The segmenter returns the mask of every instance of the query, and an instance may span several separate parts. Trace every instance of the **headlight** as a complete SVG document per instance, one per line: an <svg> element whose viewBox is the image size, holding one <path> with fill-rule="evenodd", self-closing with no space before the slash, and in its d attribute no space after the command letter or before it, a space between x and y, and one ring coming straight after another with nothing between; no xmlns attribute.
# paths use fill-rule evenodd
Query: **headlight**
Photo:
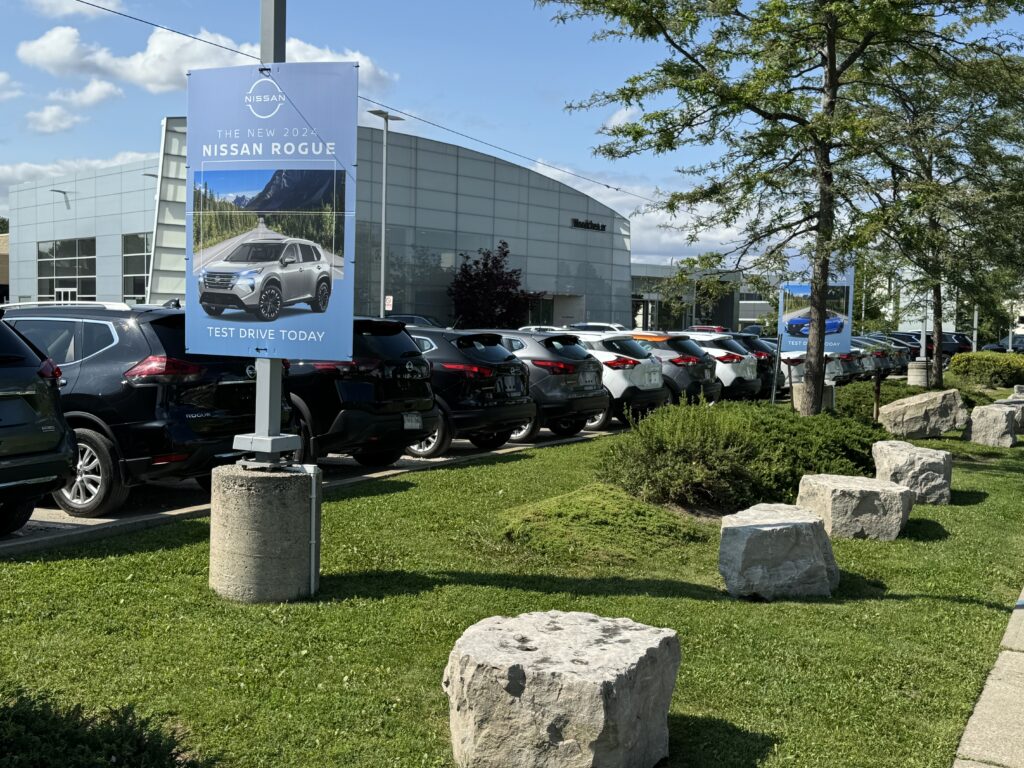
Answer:
<svg viewBox="0 0 1024 768"><path fill-rule="evenodd" d="M263 272L263 267L259 267L261 268L256 268L243 272L238 275L238 278L250 278L254 277L258 275Z"/></svg>

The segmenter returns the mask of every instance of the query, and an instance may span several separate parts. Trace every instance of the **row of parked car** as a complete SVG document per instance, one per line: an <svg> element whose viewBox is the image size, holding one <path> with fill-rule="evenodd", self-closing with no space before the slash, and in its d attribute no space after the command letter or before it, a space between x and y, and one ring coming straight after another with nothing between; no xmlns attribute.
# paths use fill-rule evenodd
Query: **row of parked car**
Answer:
<svg viewBox="0 0 1024 768"><path fill-rule="evenodd" d="M624 421L666 403L762 395L773 381L775 350L754 335L705 331L659 333L619 330L456 330L372 317L354 320L353 359L346 361L290 361L285 367L281 420L302 438L295 460L310 463L330 453L344 453L370 468L391 464L404 454L428 458L444 454L454 438L465 438L486 451L510 441L530 441L544 428L561 437L607 426L614 417ZM132 486L163 478L194 479L207 488L212 467L241 458L233 437L254 429L255 366L250 359L193 355L185 351L185 316L180 308L82 302L8 305L0 325L0 536L19 528L47 492L71 516L96 516L112 512L124 503Z"/></svg>

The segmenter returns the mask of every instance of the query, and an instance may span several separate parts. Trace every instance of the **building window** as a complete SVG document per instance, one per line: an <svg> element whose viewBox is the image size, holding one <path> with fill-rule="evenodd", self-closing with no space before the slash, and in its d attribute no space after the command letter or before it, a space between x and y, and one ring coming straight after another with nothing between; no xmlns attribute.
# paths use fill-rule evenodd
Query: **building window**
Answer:
<svg viewBox="0 0 1024 768"><path fill-rule="evenodd" d="M152 254L152 233L122 234L123 286L123 299L126 303L133 304L145 303L147 294Z"/></svg>
<svg viewBox="0 0 1024 768"><path fill-rule="evenodd" d="M80 238L37 242L38 283L37 283L38 300L74 301L79 300L94 301L96 297L96 238Z"/></svg>

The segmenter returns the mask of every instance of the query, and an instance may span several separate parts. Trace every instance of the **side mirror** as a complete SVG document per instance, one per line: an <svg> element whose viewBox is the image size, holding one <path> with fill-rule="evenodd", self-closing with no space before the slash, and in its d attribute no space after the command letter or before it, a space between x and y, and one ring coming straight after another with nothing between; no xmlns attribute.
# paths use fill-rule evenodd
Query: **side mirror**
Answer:
<svg viewBox="0 0 1024 768"><path fill-rule="evenodd" d="M296 261L295 256L286 255L281 257L280 262L282 266L287 266L295 263Z"/></svg>

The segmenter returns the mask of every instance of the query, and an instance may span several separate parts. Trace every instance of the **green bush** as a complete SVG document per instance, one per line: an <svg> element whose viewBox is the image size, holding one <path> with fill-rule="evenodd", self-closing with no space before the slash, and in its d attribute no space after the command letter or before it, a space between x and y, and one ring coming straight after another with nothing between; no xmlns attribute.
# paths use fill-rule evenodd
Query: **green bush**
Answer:
<svg viewBox="0 0 1024 768"><path fill-rule="evenodd" d="M873 421L874 393L874 381L858 381L835 389L836 414L840 416L853 419L865 425L871 425ZM903 382L895 381L883 381L881 391L880 405L883 405L927 391L923 387L910 386Z"/></svg>
<svg viewBox="0 0 1024 768"><path fill-rule="evenodd" d="M611 442L602 459L603 477L643 500L658 503L674 503L687 507L727 513L760 502L794 502L802 475L810 473L864 475L873 473L871 443L884 438L881 431L853 420L829 414L802 418L788 408L763 404L720 403L713 406L677 406L662 408L638 424L632 431Z"/></svg>
<svg viewBox="0 0 1024 768"><path fill-rule="evenodd" d="M976 385L986 387L1009 387L1024 383L1024 355L994 352L974 352L955 355L950 362L949 371L964 381Z"/></svg>
<svg viewBox="0 0 1024 768"><path fill-rule="evenodd" d="M144 766L148 768L201 768L214 765L213 761L189 754L180 744L176 736L167 733L148 719L139 716L129 707L88 714L79 705L67 706L57 703L45 695L33 696L20 689L0 688L0 768L39 766L60 766L64 768L91 768L97 766Z"/></svg>

